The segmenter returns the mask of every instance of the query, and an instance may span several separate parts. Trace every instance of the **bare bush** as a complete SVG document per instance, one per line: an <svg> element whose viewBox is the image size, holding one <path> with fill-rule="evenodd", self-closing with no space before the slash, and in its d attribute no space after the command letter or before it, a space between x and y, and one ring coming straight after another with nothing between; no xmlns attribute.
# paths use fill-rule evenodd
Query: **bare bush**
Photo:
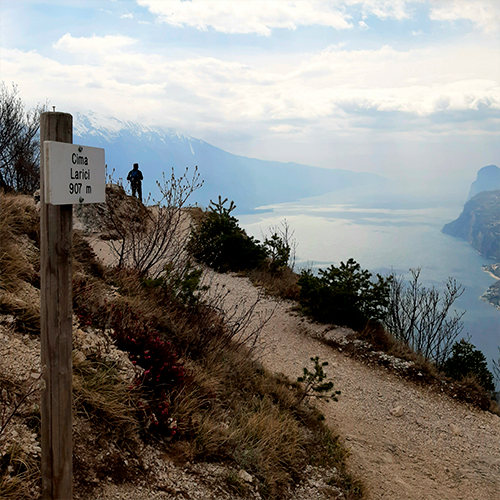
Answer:
<svg viewBox="0 0 500 500"><path fill-rule="evenodd" d="M269 228L270 235L263 234L264 247L267 249L270 262L270 267L271 271L283 271L287 266L293 271L295 266L296 258L297 242L294 236L294 231L292 230L288 221L285 219L279 224Z"/></svg>
<svg viewBox="0 0 500 500"><path fill-rule="evenodd" d="M446 359L450 356L453 343L461 333L463 329L462 319L465 313L454 310L454 316L448 317L454 301L461 296L465 289L450 277L445 283L445 289L441 294L435 287L425 288L419 281L421 269L410 269L411 279L408 283L402 276L391 275L389 312L385 320L386 326L395 338L410 346L413 350L434 361L441 368Z"/></svg>
<svg viewBox="0 0 500 500"><path fill-rule="evenodd" d="M496 388L500 387L500 347L498 347L499 355L498 360L493 360L493 367L492 371ZM500 402L500 390L497 390L496 394L496 398L497 402Z"/></svg>
<svg viewBox="0 0 500 500"><path fill-rule="evenodd" d="M40 105L29 111L25 112L24 103L18 95L17 86L13 85L10 91L3 81L0 85L0 187L15 190L19 192L32 193L39 187L39 156L40 152L39 135L39 124L40 114L45 108Z"/></svg>
<svg viewBox="0 0 500 500"><path fill-rule="evenodd" d="M252 350L257 344L260 334L273 315L279 303L275 302L268 308L264 307L265 302L265 291L259 289L255 296L235 297L230 296L232 292L224 286L212 279L213 275L211 277L205 276L205 289L201 296L206 307L215 312L220 322L221 329L211 341L213 348L220 349L232 343L236 345L244 345Z"/></svg>
<svg viewBox="0 0 500 500"><path fill-rule="evenodd" d="M229 347L244 346L252 351L256 348L261 331L273 315L278 303L268 304L264 302L265 295L262 290L255 294L242 296L231 290L220 280L220 276L206 269L195 292L196 300L187 306L170 302L170 314L177 337L177 343L194 358L205 357ZM168 304L169 300L160 300L164 305Z"/></svg>
<svg viewBox="0 0 500 500"><path fill-rule="evenodd" d="M101 213L105 227L110 234L108 242L110 249L117 259L118 267L131 267L143 275L156 279L163 273L167 264L173 269L183 269L188 259L186 247L190 232L190 219L187 210L187 202L192 193L202 186L196 166L191 177L187 168L182 176L176 178L173 169L169 179L163 178L163 183L157 182L162 198L153 206L147 207L135 198L127 197L123 187L111 184L107 191L106 201Z"/></svg>
<svg viewBox="0 0 500 500"><path fill-rule="evenodd" d="M493 372L496 382L500 383L500 347L498 348L499 352L499 356L498 361L493 360Z"/></svg>
<svg viewBox="0 0 500 500"><path fill-rule="evenodd" d="M42 374L40 373L33 382L31 382L25 390L19 394L15 394L20 390L14 391L8 391L4 386L0 393L0 437L4 433L14 416L18 414L21 410L28 402L30 397L34 394L39 391L42 385L42 381L41 380Z"/></svg>

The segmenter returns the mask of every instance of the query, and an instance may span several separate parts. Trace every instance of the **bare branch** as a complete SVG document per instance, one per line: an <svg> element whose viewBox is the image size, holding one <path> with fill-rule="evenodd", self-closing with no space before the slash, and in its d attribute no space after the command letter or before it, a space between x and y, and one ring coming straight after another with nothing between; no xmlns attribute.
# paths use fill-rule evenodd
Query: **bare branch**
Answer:
<svg viewBox="0 0 500 500"><path fill-rule="evenodd" d="M402 276L392 276L389 311L386 321L387 328L397 339L407 344L417 352L432 360L440 367L449 356L453 343L463 330L462 318L466 311L460 312L455 310L453 316L449 316L451 308L456 299L462 295L465 289L450 277L445 283L446 289L441 293L433 287L426 288L419 282L421 269L410 269L411 279L407 284Z"/></svg>

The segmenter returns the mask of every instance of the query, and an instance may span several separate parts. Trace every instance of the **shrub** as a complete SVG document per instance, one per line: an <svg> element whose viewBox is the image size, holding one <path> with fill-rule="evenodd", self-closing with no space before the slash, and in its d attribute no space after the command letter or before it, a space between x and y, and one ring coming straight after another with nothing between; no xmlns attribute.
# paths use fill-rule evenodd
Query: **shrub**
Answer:
<svg viewBox="0 0 500 500"><path fill-rule="evenodd" d="M224 201L219 195L219 202L215 203L211 200L208 210L201 224L193 230L190 242L188 247L194 258L220 272L248 270L257 267L266 261L267 252L260 242L249 236L239 227L237 219L230 214L236 207L233 201L226 208L227 197Z"/></svg>
<svg viewBox="0 0 500 500"><path fill-rule="evenodd" d="M452 354L445 362L443 366L443 371L450 377L458 381L473 376L484 389L492 393L496 390L493 380L493 375L488 369L486 359L483 353L476 349L474 345L462 338L459 342L455 342L452 347Z"/></svg>
<svg viewBox="0 0 500 500"><path fill-rule="evenodd" d="M390 283L390 298L389 313L386 318L385 322L388 329L396 339L410 346L413 350L434 361L439 369L450 355L453 343L463 330L463 323L461 319L465 313L455 312L453 317L448 317L448 313L455 300L463 294L464 288L454 280L450 278L445 282L446 289L441 293L433 287L429 288L423 287L419 281L420 269L410 269L412 278L407 284L403 277L392 276Z"/></svg>
<svg viewBox="0 0 500 500"><path fill-rule="evenodd" d="M186 377L186 372L177 355L171 343L162 338L152 325L141 321L140 315L127 306L122 310L116 310L112 326L117 347L129 353L129 357L132 363L144 369L136 375L135 385L146 393L146 399L140 405L149 419L150 429L167 436L175 434L176 430L172 423L169 410L171 402L172 391L180 389L184 384Z"/></svg>
<svg viewBox="0 0 500 500"><path fill-rule="evenodd" d="M346 263L342 262L339 267L331 266L326 270L319 270L318 276L314 275L311 270L303 270L298 282L301 288L299 302L307 314L322 322L348 326L357 329L362 328L369 319L384 319L389 302L389 295L390 279L377 275L377 282L372 281L372 274L363 269L351 258Z"/></svg>
<svg viewBox="0 0 500 500"><path fill-rule="evenodd" d="M179 270L174 269L171 264L167 265L165 269L165 276L162 287L170 299L184 305L193 306L199 303L200 297L200 293L207 290L208 286L201 284L203 270L198 268L194 267L191 261L187 261L184 267Z"/></svg>

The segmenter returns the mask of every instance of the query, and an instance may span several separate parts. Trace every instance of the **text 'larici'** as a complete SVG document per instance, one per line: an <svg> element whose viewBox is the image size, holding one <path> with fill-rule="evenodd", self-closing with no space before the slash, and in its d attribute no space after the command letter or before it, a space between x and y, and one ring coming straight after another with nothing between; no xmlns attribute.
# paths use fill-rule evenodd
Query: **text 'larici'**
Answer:
<svg viewBox="0 0 500 500"><path fill-rule="evenodd" d="M91 176L91 170L89 169L81 169L73 171L72 167L71 169L70 167L70 175L71 179L84 180L90 180Z"/></svg>

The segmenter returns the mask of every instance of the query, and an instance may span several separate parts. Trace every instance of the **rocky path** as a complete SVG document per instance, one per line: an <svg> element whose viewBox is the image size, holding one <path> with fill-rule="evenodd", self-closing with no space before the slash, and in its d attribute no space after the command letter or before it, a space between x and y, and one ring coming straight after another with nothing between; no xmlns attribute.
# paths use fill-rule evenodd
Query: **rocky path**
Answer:
<svg viewBox="0 0 500 500"><path fill-rule="evenodd" d="M500 417L456 401L444 394L439 394L406 381L384 368L369 366L325 345L313 336L324 327L311 324L294 314L289 303L277 304L272 299L262 299L256 308L262 317L274 310L272 317L264 326L260 335L256 352L267 369L277 372L281 372L293 379L300 375L304 366L310 366L310 357L319 356L321 361L328 361L327 373L341 392L338 402L325 403L322 408L328 424L343 437L351 451L350 463L353 470L364 482L369 500L489 500L500 499ZM257 298L257 291L248 280L224 275L216 279L232 292L228 296L226 308L242 302L248 303Z"/></svg>

